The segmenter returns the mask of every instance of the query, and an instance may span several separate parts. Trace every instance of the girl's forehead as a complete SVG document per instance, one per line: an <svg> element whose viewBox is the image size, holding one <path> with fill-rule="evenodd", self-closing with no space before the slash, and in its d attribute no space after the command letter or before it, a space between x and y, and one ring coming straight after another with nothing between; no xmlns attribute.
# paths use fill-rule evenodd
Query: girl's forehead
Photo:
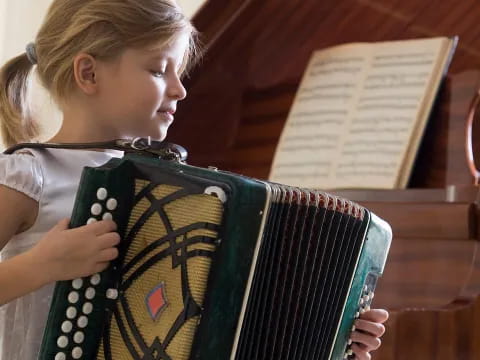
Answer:
<svg viewBox="0 0 480 360"><path fill-rule="evenodd" d="M153 61L165 59L171 57L169 49L163 48L152 49L146 48L126 48L122 55L122 60L128 62L149 61Z"/></svg>
<svg viewBox="0 0 480 360"><path fill-rule="evenodd" d="M122 54L120 60L121 63L125 62L130 64L149 62L168 61L172 61L175 63L181 63L184 59L185 54L188 48L189 42L189 36L183 36L175 39L168 44L155 44L138 48L127 48Z"/></svg>
<svg viewBox="0 0 480 360"><path fill-rule="evenodd" d="M169 55L178 55L183 56L188 47L190 38L189 39L189 34L185 33L174 38L167 43L164 42L151 45L144 48L143 50L146 56L153 56L153 57Z"/></svg>

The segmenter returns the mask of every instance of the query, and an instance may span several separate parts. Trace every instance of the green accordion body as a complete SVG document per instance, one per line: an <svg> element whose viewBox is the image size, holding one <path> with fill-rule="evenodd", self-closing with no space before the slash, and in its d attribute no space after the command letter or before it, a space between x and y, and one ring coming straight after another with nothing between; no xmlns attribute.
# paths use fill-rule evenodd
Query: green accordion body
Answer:
<svg viewBox="0 0 480 360"><path fill-rule="evenodd" d="M84 169L70 226L75 227L110 217L117 223L122 240L119 246L120 257L104 272L90 277L57 283L40 354L40 360L94 359L103 360L176 360L199 359L205 360L296 359L342 359L350 356L348 339L354 319L369 307L378 276L382 274L391 240L390 227L369 211L351 202L320 192L265 182L225 172L200 168L138 155L128 155L121 159L113 159L102 167Z"/></svg>

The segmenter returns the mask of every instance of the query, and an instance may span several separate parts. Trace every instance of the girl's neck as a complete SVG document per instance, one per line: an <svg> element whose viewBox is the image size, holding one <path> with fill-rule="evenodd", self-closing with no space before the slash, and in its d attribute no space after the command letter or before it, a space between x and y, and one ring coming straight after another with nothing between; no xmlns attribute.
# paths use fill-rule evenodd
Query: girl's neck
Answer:
<svg viewBox="0 0 480 360"><path fill-rule="evenodd" d="M109 141L121 137L120 135L115 133L112 129L102 126L102 122L97 119L93 114L90 114L81 109L63 110L63 119L62 124L59 130L48 142L65 143L84 143Z"/></svg>
<svg viewBox="0 0 480 360"><path fill-rule="evenodd" d="M72 133L60 130L57 134L48 140L48 142L55 143L84 143L99 142L103 142L113 140L118 137L112 136L104 136L92 134Z"/></svg>

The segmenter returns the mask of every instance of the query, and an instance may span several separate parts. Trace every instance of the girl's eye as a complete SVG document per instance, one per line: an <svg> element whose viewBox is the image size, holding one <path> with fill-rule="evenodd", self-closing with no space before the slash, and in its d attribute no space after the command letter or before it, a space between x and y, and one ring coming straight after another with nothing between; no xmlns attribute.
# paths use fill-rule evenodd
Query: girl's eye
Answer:
<svg viewBox="0 0 480 360"><path fill-rule="evenodd" d="M165 75L165 71L156 71L152 70L151 73L156 77L161 77Z"/></svg>

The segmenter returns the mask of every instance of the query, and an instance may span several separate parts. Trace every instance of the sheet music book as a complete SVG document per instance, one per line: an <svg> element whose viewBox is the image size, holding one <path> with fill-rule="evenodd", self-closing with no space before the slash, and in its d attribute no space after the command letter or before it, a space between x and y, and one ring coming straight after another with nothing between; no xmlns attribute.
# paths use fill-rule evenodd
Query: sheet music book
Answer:
<svg viewBox="0 0 480 360"><path fill-rule="evenodd" d="M337 46L317 51L312 55L302 80L276 150L269 180L290 185L313 188L330 189L353 188L376 188L383 189L406 188L425 128L442 79L447 72L458 38L436 38L369 43L354 43Z"/></svg>

